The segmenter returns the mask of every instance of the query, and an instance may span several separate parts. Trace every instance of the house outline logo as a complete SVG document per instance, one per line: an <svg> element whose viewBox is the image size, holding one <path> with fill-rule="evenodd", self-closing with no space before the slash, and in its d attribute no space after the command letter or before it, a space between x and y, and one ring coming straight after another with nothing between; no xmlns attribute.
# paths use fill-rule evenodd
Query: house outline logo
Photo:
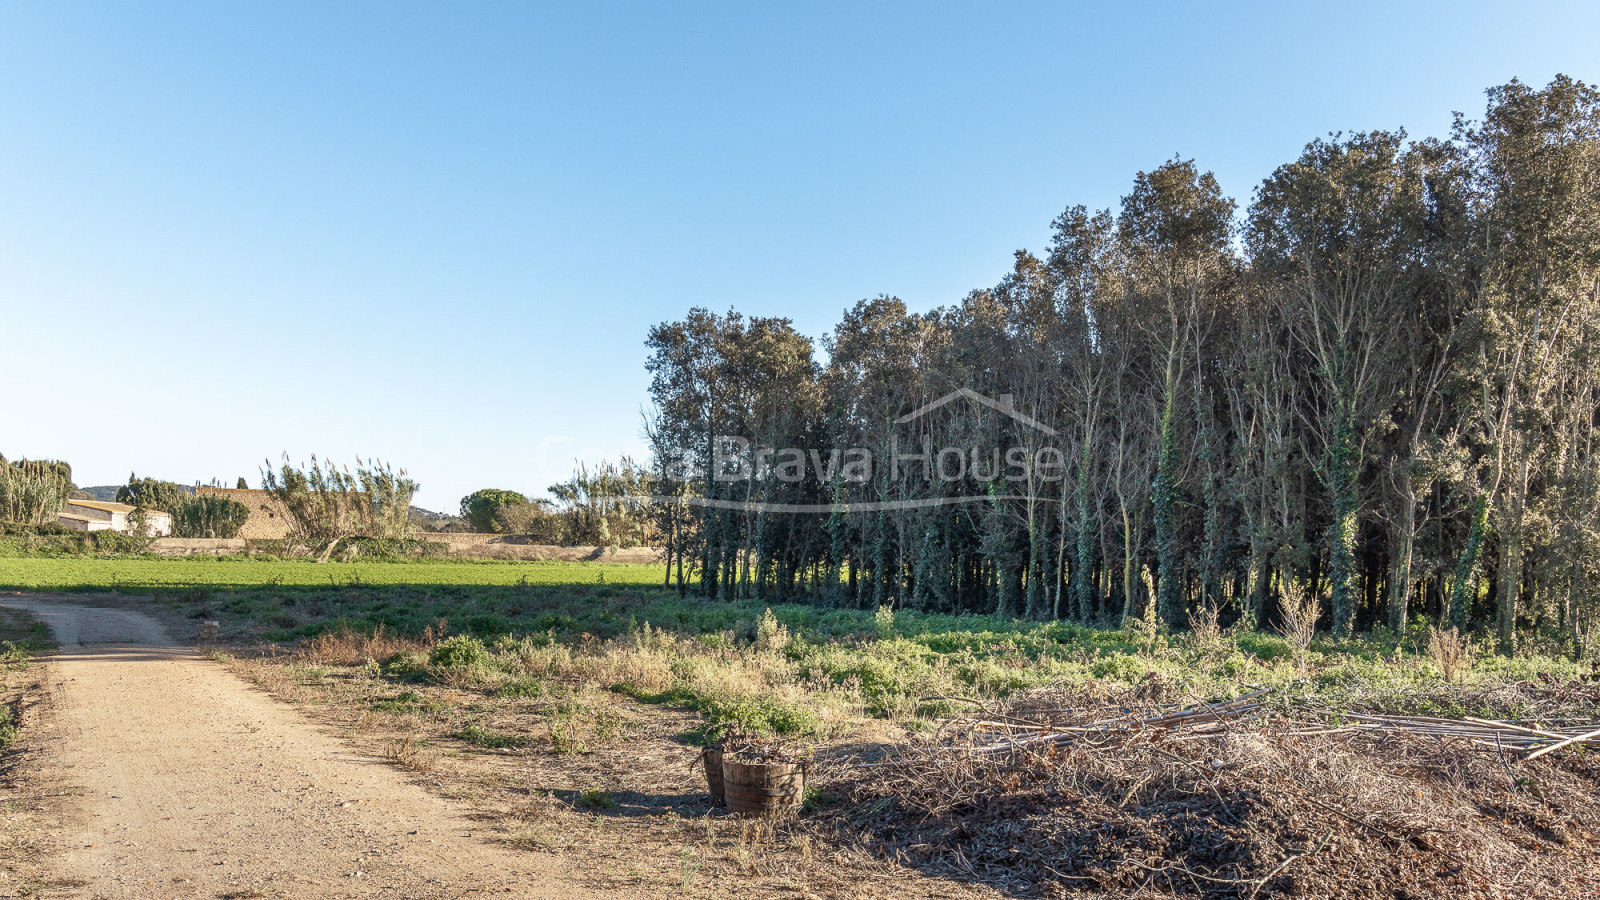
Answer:
<svg viewBox="0 0 1600 900"><path fill-rule="evenodd" d="M963 397L987 408L995 410L1025 426L1053 437L1059 436L1056 430L1016 410L1012 393L1001 394L998 400L968 388L961 387L896 419L894 424L907 424L958 399Z"/></svg>

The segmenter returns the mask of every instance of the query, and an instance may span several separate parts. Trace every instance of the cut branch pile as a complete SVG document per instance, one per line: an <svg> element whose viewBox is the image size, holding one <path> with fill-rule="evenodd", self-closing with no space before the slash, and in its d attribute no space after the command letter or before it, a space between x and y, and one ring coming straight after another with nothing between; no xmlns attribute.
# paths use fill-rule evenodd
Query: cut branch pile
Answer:
<svg viewBox="0 0 1600 900"><path fill-rule="evenodd" d="M1032 709L1026 715L997 711L949 720L941 729L947 751L983 756L1078 745L1094 748L1116 745L1138 734L1162 740L1196 740L1228 733L1238 723L1258 718L1265 712L1265 688L1228 701L1197 704L1167 711L1124 712L1078 724L1045 721L1053 714L1082 713L1071 709ZM1335 735L1402 730L1419 736L1461 740L1500 753L1519 753L1529 760L1560 750L1600 740L1600 722L1541 727L1521 723L1469 717L1459 719L1337 711L1302 707L1289 710L1290 717L1262 729L1263 733L1282 736ZM1353 720L1353 725L1330 724Z"/></svg>
<svg viewBox="0 0 1600 900"><path fill-rule="evenodd" d="M1067 710L1031 710L1029 716L994 714L975 719L958 719L946 724L946 729L966 736L965 747L971 754L983 756L1023 750L1038 750L1080 743L1096 747L1116 742L1134 734L1157 733L1182 730L1182 739L1195 739L1226 732L1232 722L1258 714L1263 708L1259 700L1267 692L1263 689L1232 700L1213 704L1204 703L1171 711L1143 715L1128 713L1079 725L1051 724L1037 720L1043 715Z"/></svg>
<svg viewBox="0 0 1600 900"><path fill-rule="evenodd" d="M1600 768L1589 754L1565 752L1600 740L1600 723L1433 717L1329 710L1296 704L1257 691L1232 700L1164 708L1077 703L1078 697L1036 696L948 721L937 733L903 746L888 759L830 767L825 787L843 801L833 824L857 846L882 858L989 885L1013 896L1114 896L1240 898L1295 896L1348 900L1377 896L1483 896L1570 897L1600 865ZM1516 773L1512 760L1534 762Z"/></svg>
<svg viewBox="0 0 1600 900"><path fill-rule="evenodd" d="M1401 729L1418 735L1448 739L1460 739L1497 751L1526 753L1525 760L1531 760L1558 750L1600 740L1600 729L1593 723L1555 727L1544 729L1514 723L1468 717L1458 720L1429 717L1344 713L1346 717L1359 724L1346 728L1330 729L1327 734L1361 730Z"/></svg>

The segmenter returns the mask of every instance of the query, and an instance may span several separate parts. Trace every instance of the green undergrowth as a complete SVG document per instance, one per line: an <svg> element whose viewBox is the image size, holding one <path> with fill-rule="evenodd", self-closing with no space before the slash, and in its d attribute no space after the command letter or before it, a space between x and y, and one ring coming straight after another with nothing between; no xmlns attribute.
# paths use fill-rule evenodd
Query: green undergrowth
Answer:
<svg viewBox="0 0 1600 900"><path fill-rule="evenodd" d="M1538 656L1499 657L1476 651L1474 666L1451 684L1427 656L1427 623L1417 623L1402 636L1380 632L1342 640L1322 638L1311 645L1303 676L1293 648L1279 636L1258 632L1226 633L1204 645L1192 635L1035 622L998 617L709 601L655 588L621 585L412 585L218 592L186 605L228 621L239 633L288 642L340 633L432 634L433 642L395 652L380 660L383 676L398 682L437 682L502 699L550 699L581 685L644 702L695 710L705 724L699 734L733 724L751 732L822 740L872 718L923 731L951 714L1041 690L1072 691L1074 702L1169 704L1225 699L1266 687L1277 706L1513 717L1528 704L1527 686L1550 680L1575 683L1594 676L1592 668L1563 659ZM583 752L585 739L576 729L556 727L553 739L561 752ZM1575 692L1573 715L1600 713L1585 704L1597 691Z"/></svg>
<svg viewBox="0 0 1600 900"><path fill-rule="evenodd" d="M579 684L644 702L696 710L707 728L737 725L754 732L823 739L864 720L879 719L920 730L951 714L1040 690L1072 691L1077 702L1180 703L1229 698L1266 687L1276 704L1444 715L1516 716L1528 705L1529 685L1594 679L1594 668L1562 658L1528 654L1504 658L1487 653L1485 638L1469 654L1476 662L1451 684L1429 657L1426 621L1398 635L1381 630L1345 640L1322 636L1311 645L1303 674L1295 651L1282 637L1264 632L1225 632L1207 643L1188 633L887 609L871 610L685 597L660 587L658 566L586 562L437 561L331 563L254 559L0 559L0 584L19 566L60 565L51 577L86 589L110 571L130 580L121 585L196 619L219 619L225 640L294 646L337 634L405 636L412 643L373 654L372 666L396 685L438 682L504 700L552 700ZM1564 692L1571 715L1591 715L1595 689ZM82 567L110 566L96 575L71 573ZM586 740L573 730L570 746Z"/></svg>

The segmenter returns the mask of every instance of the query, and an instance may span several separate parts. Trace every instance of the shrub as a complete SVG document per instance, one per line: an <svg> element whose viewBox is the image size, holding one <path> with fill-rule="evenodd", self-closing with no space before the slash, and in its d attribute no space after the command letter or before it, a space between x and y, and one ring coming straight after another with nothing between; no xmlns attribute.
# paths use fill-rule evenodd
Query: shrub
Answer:
<svg viewBox="0 0 1600 900"><path fill-rule="evenodd" d="M1307 651L1314 636L1317 621L1320 616L1320 597L1293 579L1282 579L1283 598L1280 607L1282 619L1277 629L1294 649L1297 662L1302 677L1307 673Z"/></svg>
<svg viewBox="0 0 1600 900"><path fill-rule="evenodd" d="M418 675L426 672L429 664L429 657L417 650L405 650L396 654L387 662L385 669L390 675L399 676L405 676Z"/></svg>
<svg viewBox="0 0 1600 900"><path fill-rule="evenodd" d="M696 705L706 717L710 728L734 723L747 733L758 735L803 736L817 731L821 724L815 712L806 706L781 701L768 695L722 699L701 698Z"/></svg>
<svg viewBox="0 0 1600 900"><path fill-rule="evenodd" d="M616 804L611 793L601 785L596 785L583 791L577 798L576 804L580 809L601 810L614 808Z"/></svg>
<svg viewBox="0 0 1600 900"><path fill-rule="evenodd" d="M465 635L456 635L447 638L435 645L429 657L429 666L444 669L486 669L492 666L493 657L487 647L477 638Z"/></svg>
<svg viewBox="0 0 1600 900"><path fill-rule="evenodd" d="M1453 626L1447 630L1440 630L1430 625L1428 651L1429 655L1447 682L1456 681L1458 675L1463 679L1471 669L1473 662L1469 641Z"/></svg>
<svg viewBox="0 0 1600 900"><path fill-rule="evenodd" d="M874 617L875 630L880 640L888 640L894 636L895 614L891 605L880 605L875 612Z"/></svg>
<svg viewBox="0 0 1600 900"><path fill-rule="evenodd" d="M759 651L766 652L781 653L788 649L793 638L787 627L778 621L769 607L764 613L757 627L756 646Z"/></svg>
<svg viewBox="0 0 1600 900"><path fill-rule="evenodd" d="M543 680L535 677L518 677L506 680L493 691L493 696L505 699L513 699L534 698L542 696L545 692L545 684Z"/></svg>

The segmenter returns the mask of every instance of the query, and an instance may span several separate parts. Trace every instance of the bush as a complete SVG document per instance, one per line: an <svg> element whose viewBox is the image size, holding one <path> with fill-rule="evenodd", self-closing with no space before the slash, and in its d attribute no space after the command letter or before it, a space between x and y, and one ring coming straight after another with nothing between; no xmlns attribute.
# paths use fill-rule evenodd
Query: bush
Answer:
<svg viewBox="0 0 1600 900"><path fill-rule="evenodd" d="M737 724L744 732L758 735L803 736L817 731L821 724L815 712L810 708L797 704L784 702L770 696L761 696L720 699L702 698L695 704L708 720L708 727L713 728L727 724Z"/></svg>
<svg viewBox="0 0 1600 900"><path fill-rule="evenodd" d="M389 660L385 667L388 674L395 676L411 676L425 673L429 664L429 658L418 651L412 650L405 650L397 654Z"/></svg>
<svg viewBox="0 0 1600 900"><path fill-rule="evenodd" d="M445 669L486 669L492 666L493 656L487 647L477 638L465 635L455 635L440 642L433 648L429 660L430 667Z"/></svg>
<svg viewBox="0 0 1600 900"><path fill-rule="evenodd" d="M1131 684L1137 684L1142 680L1150 669L1144 660L1138 657L1118 654L1099 659L1090 666L1090 673L1093 677L1112 679Z"/></svg>

